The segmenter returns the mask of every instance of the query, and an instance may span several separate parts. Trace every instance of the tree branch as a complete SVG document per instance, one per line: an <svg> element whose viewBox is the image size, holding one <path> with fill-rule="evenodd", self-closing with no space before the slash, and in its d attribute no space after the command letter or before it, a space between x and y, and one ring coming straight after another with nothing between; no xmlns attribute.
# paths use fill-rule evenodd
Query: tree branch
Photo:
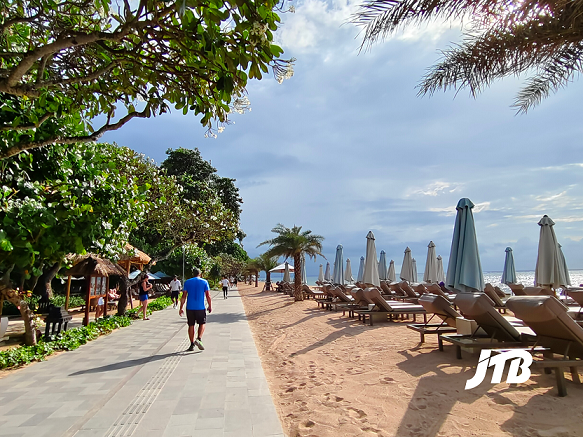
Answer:
<svg viewBox="0 0 583 437"><path fill-rule="evenodd" d="M0 153L0 160L6 159L16 155L26 150L31 150L53 144L69 144L95 141L101 137L106 132L116 130L120 128L133 118L147 118L150 110L149 104L143 111L129 113L117 122L112 124L107 123L98 130L90 135L74 137L55 137L41 141L34 141L19 143L11 147Z"/></svg>
<svg viewBox="0 0 583 437"><path fill-rule="evenodd" d="M39 127L47 120L55 114L49 112L42 116L37 123L29 125L18 126L14 127L15 126L0 125L0 132L9 131L21 131L34 129Z"/></svg>

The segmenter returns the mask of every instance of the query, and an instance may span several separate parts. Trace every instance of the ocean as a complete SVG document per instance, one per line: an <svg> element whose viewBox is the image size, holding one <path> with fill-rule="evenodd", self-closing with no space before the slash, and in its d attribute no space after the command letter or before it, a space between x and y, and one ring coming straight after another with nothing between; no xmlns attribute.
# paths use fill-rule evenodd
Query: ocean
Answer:
<svg viewBox="0 0 583 437"><path fill-rule="evenodd" d="M506 292L510 293L510 289L505 285L500 283L502 272L500 271L493 271L489 272L484 272L484 283L490 283L495 286L497 285ZM517 271L517 283L520 283L526 286L534 286L534 271ZM583 284L583 270L570 270L570 279L573 286L578 286ZM315 285L318 278L317 276L308 276L308 285ZM272 274L271 277L273 282L280 281L282 278L282 274ZM423 282L423 272L418 274L418 282ZM262 280L266 279L263 276Z"/></svg>

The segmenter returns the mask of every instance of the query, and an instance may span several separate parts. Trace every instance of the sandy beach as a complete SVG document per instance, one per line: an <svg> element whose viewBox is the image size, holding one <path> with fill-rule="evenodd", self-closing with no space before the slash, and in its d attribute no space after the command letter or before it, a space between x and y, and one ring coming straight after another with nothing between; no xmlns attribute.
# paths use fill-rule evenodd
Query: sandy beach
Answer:
<svg viewBox="0 0 583 437"><path fill-rule="evenodd" d="M474 375L478 354L463 353L463 360L457 360L453 346L445 345L445 352L438 352L436 336L427 336L425 344L419 344L419 334L406 328L407 321L377 324L370 327L337 312L320 310L313 300L294 303L292 298L275 292L261 292L262 282L258 288L240 283L239 288L268 382L285 431L290 436L445 436L583 436L583 385L575 385L566 373L568 396L563 398L557 396L554 376L534 372L528 382L517 386L490 383L491 370L481 385L470 391L464 391L465 382Z"/></svg>

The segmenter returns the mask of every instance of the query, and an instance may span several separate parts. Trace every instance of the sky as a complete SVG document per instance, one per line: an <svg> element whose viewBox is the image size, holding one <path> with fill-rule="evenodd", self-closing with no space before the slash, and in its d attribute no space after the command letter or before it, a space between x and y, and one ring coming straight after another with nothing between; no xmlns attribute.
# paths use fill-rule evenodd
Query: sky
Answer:
<svg viewBox="0 0 583 437"><path fill-rule="evenodd" d="M247 89L252 111L242 115L233 114L233 123L215 139L203 137L206 130L193 115L183 116L180 110L148 120L133 120L120 130L106 134L102 139L132 148L162 162L167 148L198 148L222 176L235 178L243 199L241 227L247 235L242 244L252 258L266 249L256 245L274 236L270 231L278 222L290 227L295 224L325 237L323 253L332 265L337 245L343 244L345 259L350 257L355 275L359 258L365 254L367 232L374 231L377 251L384 250L399 272L406 246L411 248L419 270L423 272L429 240L433 241L447 268L458 199L468 197L475 205L473 211L483 271L502 271L506 247L512 246L517 270L534 270L542 215L547 214L555 221L555 230L570 269L583 268L583 158L581 113L583 81L577 81L547 99L526 115L517 115L511 106L525 78L509 78L494 84L475 99L467 92L439 92L431 97L418 97L416 87L427 69L440 59L440 50L460 41L460 29L441 23L406 30L360 53L361 29L347 22L359 2L307 0L293 2L297 12L283 14L283 24L276 34L276 42L285 49L284 58L296 58L294 77L279 84L272 77L250 82ZM308 275L317 275L319 264L327 261L320 258L307 264Z"/></svg>

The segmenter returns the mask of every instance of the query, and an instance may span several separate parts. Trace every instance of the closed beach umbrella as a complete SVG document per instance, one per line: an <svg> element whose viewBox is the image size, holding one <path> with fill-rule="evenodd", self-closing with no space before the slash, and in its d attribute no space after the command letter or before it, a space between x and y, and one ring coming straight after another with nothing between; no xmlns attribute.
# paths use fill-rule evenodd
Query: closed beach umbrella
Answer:
<svg viewBox="0 0 583 437"><path fill-rule="evenodd" d="M517 280L516 277L515 267L513 255L512 248L508 247L505 250L506 253L505 258L504 267L502 276L501 281L502 284L516 283Z"/></svg>
<svg viewBox="0 0 583 437"><path fill-rule="evenodd" d="M554 222L545 214L538 224L541 227L540 234L537 261L535 271L535 284L538 286L547 286L553 288L558 288L567 284L567 280L561 258L559 246L554 230Z"/></svg>
<svg viewBox="0 0 583 437"><path fill-rule="evenodd" d="M558 243L560 258L561 256L561 264L563 267L564 275L566 280L566 284L564 285L570 286L572 285L570 280L570 276L565 257L562 250L562 246Z"/></svg>
<svg viewBox="0 0 583 437"><path fill-rule="evenodd" d="M333 284L344 285L344 279L343 246L338 244L336 251L336 256L334 264Z"/></svg>
<svg viewBox="0 0 583 437"><path fill-rule="evenodd" d="M350 259L347 259L346 263L345 276L345 282L349 284L353 284L354 283L354 279L352 275L351 267L351 263Z"/></svg>
<svg viewBox="0 0 583 437"><path fill-rule="evenodd" d="M319 273L318 280L319 282L323 282L324 281L324 277L323 266L324 265L320 264L319 269Z"/></svg>
<svg viewBox="0 0 583 437"><path fill-rule="evenodd" d="M364 273L364 268L365 260L364 256L361 256L360 261L359 268L357 276L357 282L362 282Z"/></svg>
<svg viewBox="0 0 583 437"><path fill-rule="evenodd" d="M283 278L283 282L291 282L290 271L288 262L285 262L284 273Z"/></svg>
<svg viewBox="0 0 583 437"><path fill-rule="evenodd" d="M475 205L467 198L461 198L456 207L457 213L452 242L446 279L446 285L451 286L462 291L470 291L475 288L480 291L484 291L484 281L479 254L472 209Z"/></svg>
<svg viewBox="0 0 583 437"><path fill-rule="evenodd" d="M444 284L446 279L443 267L443 263L441 255L440 254L437 258L437 282L439 283L443 282Z"/></svg>
<svg viewBox="0 0 583 437"><path fill-rule="evenodd" d="M400 274L400 279L406 281L410 282L414 282L413 267L412 257L411 253L411 249L407 246L405 253Z"/></svg>
<svg viewBox="0 0 583 437"><path fill-rule="evenodd" d="M380 283L376 253L375 237L371 230L367 235L367 241L366 254L364 266L363 281L366 284L370 284L379 287Z"/></svg>
<svg viewBox="0 0 583 437"><path fill-rule="evenodd" d="M328 261L327 263L324 276L324 280L327 281L331 281L330 267L330 263Z"/></svg>
<svg viewBox="0 0 583 437"><path fill-rule="evenodd" d="M381 280L387 280L387 273L386 254L384 250L380 252L380 256L378 268L380 281Z"/></svg>
<svg viewBox="0 0 583 437"><path fill-rule="evenodd" d="M431 240L428 246L427 256L424 273L423 281L427 283L438 283L438 273L436 252L435 245Z"/></svg>
<svg viewBox="0 0 583 437"><path fill-rule="evenodd" d="M301 259L301 278L302 284L303 284L307 285L308 281L307 282L306 264L305 260L305 256L302 252Z"/></svg>
<svg viewBox="0 0 583 437"><path fill-rule="evenodd" d="M390 263L387 277L388 281L392 282L396 282L396 275L394 263L394 260L391 260Z"/></svg>
<svg viewBox="0 0 583 437"><path fill-rule="evenodd" d="M415 282L416 283L418 279L417 269L416 262L416 261L413 257L412 261L413 275L413 282Z"/></svg>

